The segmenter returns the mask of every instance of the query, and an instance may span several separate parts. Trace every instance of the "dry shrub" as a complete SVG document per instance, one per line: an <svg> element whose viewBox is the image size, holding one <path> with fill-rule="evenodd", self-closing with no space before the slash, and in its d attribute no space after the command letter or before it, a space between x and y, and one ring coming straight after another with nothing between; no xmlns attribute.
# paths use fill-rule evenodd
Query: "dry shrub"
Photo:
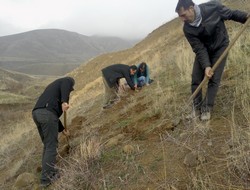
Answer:
<svg viewBox="0 0 250 190"><path fill-rule="evenodd" d="M70 190L72 189L76 190L87 189L85 190L92 189L99 189L98 185L98 181L97 174L99 173L98 166L98 161L100 157L101 153L101 145L99 139L95 136L93 136L82 140L82 143L75 149L73 155L68 159L70 160L64 160L64 165L61 169L62 173L59 181L58 181L54 185L56 189L66 190Z"/></svg>
<svg viewBox="0 0 250 190"><path fill-rule="evenodd" d="M239 182L239 185L244 186L247 184L250 176L250 118L250 73L249 58L250 42L250 38L246 31L236 43L232 49L229 55L229 60L228 69L231 69L234 76L231 76L230 82L234 82L232 83L235 84L233 92L234 98L235 99L230 101L233 102L232 109L231 132L231 138L229 142L229 148L228 152L227 161L228 169L232 177L236 178ZM233 36L235 36L238 31L234 29ZM244 189L243 187L238 189Z"/></svg>
<svg viewBox="0 0 250 190"><path fill-rule="evenodd" d="M100 158L101 150L101 146L98 138L94 136L95 137L88 138L90 139L83 140L79 148L81 150L76 152L79 154L79 158L80 158L88 162L91 161L93 161Z"/></svg>
<svg viewBox="0 0 250 190"><path fill-rule="evenodd" d="M159 82L158 80L157 82L157 86L155 90L153 91L148 92L148 94L147 98L150 99L148 102L152 102L152 106L151 104L147 110L146 109L148 117L152 117L158 115L165 115L166 107L166 100L170 98L170 94L168 90L165 93Z"/></svg>
<svg viewBox="0 0 250 190"><path fill-rule="evenodd" d="M227 160L227 167L231 177L231 181L229 181L229 183L240 186L247 186L249 180L250 174L250 145L249 147L250 140L249 129L247 133L245 130L243 130L241 126L234 124L232 124L231 129L231 138L229 144ZM246 189L243 187L241 188L237 188L240 189ZM235 179L237 182L236 184L234 181Z"/></svg>
<svg viewBox="0 0 250 190"><path fill-rule="evenodd" d="M34 140L38 135L35 128L34 128L32 124L33 124L31 120L28 120L26 117L26 121L17 120L19 121L15 123L13 123L13 122L7 125L4 126L9 128L5 130L1 130L5 132L3 133L5 134L1 137L0 144L1 145L0 152L0 168L5 174L1 180L6 181L16 176L22 167L28 168L30 166L28 165L24 166L26 165L28 159L33 155L36 150L36 145L41 142L39 141L34 141ZM28 115L23 115L26 116Z"/></svg>
<svg viewBox="0 0 250 190"><path fill-rule="evenodd" d="M227 161L228 169L231 175L238 180L243 184L249 180L250 174L250 132L249 113L250 109L249 104L246 105L243 100L242 102L242 106L245 113L243 115L245 118L246 123L243 127L244 121L239 122L236 118L238 116L236 116L234 108L233 109L232 113L231 134L231 138L228 144L229 146Z"/></svg>
<svg viewBox="0 0 250 190"><path fill-rule="evenodd" d="M194 62L194 58L195 56L186 40L183 40L181 44L177 47L176 51L176 55L174 61L178 68L179 68L180 72L180 78L178 78L182 81L189 81L191 76L193 63Z"/></svg>

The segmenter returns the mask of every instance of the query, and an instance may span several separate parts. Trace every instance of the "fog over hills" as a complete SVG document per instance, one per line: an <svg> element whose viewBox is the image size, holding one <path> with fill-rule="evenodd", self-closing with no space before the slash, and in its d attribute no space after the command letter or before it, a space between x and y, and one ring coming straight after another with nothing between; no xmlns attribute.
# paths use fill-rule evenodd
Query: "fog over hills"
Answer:
<svg viewBox="0 0 250 190"><path fill-rule="evenodd" d="M90 37L73 32L65 31L67 30L51 29L44 29L42 30L36 30L18 34L0 37L0 67L7 69L18 71L30 74L37 74L60 75L64 74L91 58L104 53L122 50L133 46L136 41L130 41L115 37L104 37L94 36ZM61 71L58 71L59 67Z"/></svg>

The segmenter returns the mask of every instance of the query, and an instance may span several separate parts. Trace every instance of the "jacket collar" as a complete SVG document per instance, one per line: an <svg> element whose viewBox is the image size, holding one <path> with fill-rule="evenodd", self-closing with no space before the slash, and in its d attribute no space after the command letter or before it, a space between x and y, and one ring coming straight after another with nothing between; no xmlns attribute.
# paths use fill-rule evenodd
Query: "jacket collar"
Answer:
<svg viewBox="0 0 250 190"><path fill-rule="evenodd" d="M194 6L195 16L196 14L195 19L192 23L189 23L190 25L195 27L199 27L200 23L201 25L202 20L201 11L199 6L195 4Z"/></svg>

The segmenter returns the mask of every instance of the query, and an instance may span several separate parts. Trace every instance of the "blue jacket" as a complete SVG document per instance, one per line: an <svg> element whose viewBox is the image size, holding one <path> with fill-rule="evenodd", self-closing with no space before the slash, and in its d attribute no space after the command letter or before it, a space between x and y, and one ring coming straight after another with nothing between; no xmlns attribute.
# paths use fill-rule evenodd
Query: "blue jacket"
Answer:
<svg viewBox="0 0 250 190"><path fill-rule="evenodd" d="M144 72L141 72L140 70L140 66L139 68L140 64L138 64L137 67L138 68L137 71L134 76L134 82L137 86L138 82L138 78L142 76L144 76L146 79L145 83L146 82L148 84L149 84L150 76L149 68L147 64L146 67L146 68Z"/></svg>

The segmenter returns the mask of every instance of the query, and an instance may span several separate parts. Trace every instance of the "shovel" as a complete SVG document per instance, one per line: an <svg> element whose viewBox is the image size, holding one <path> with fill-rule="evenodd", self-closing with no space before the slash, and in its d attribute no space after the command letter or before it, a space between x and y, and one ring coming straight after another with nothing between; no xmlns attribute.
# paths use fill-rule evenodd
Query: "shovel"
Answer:
<svg viewBox="0 0 250 190"><path fill-rule="evenodd" d="M68 112L64 111L64 127L67 132L67 113ZM70 147L71 149L69 141L69 136L65 135L66 137L67 142L67 146L64 148L68 150L66 151L69 152Z"/></svg>

